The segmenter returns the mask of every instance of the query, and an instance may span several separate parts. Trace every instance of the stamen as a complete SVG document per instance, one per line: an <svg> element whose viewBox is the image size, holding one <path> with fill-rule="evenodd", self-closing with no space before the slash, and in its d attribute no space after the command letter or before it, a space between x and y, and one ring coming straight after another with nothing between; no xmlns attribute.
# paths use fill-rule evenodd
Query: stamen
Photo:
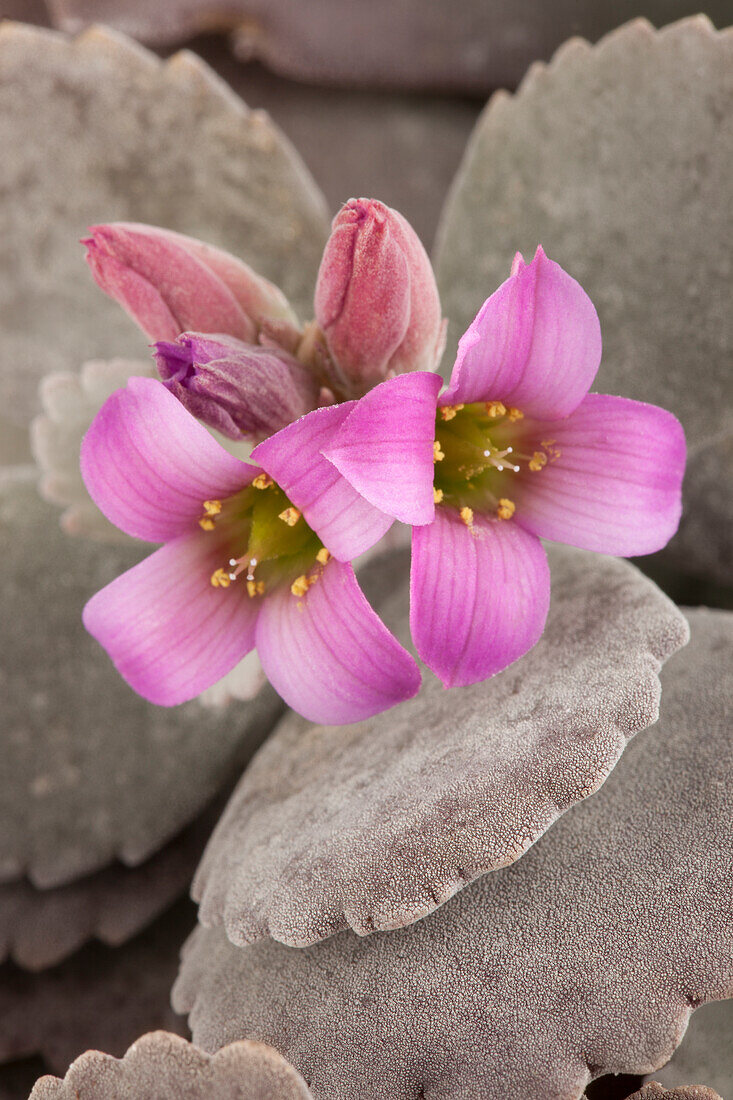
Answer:
<svg viewBox="0 0 733 1100"><path fill-rule="evenodd" d="M231 582L231 578L230 574L226 573L224 569L219 568L211 575L210 582L214 587L227 588Z"/></svg>
<svg viewBox="0 0 733 1100"><path fill-rule="evenodd" d="M495 401L491 402L487 402L485 405L487 415L492 418L496 418L504 416L507 412L505 405L499 401Z"/></svg>
<svg viewBox="0 0 733 1100"><path fill-rule="evenodd" d="M515 407L507 407L506 414L511 422L514 422L523 419L524 415L522 411Z"/></svg>
<svg viewBox="0 0 733 1100"><path fill-rule="evenodd" d="M516 508L514 502L507 498L500 498L497 509L497 515L500 520L508 520L513 516Z"/></svg>
<svg viewBox="0 0 733 1100"><path fill-rule="evenodd" d="M459 515L463 523L468 527L472 526L474 514L472 509L465 505L460 511Z"/></svg>
<svg viewBox="0 0 733 1100"><path fill-rule="evenodd" d="M464 404L457 404L455 405L448 405L440 407L440 411L443 421L451 421L457 414L460 411L464 408Z"/></svg>
<svg viewBox="0 0 733 1100"><path fill-rule="evenodd" d="M549 452L551 462L556 460L562 455L560 449L555 446L556 440L552 439L545 441L541 441L541 445L545 450Z"/></svg>
<svg viewBox="0 0 733 1100"><path fill-rule="evenodd" d="M433 492L434 502L437 504L442 502L444 495L443 490L438 488L434 488Z"/></svg>
<svg viewBox="0 0 733 1100"><path fill-rule="evenodd" d="M535 451L528 465L530 471L537 472L544 468L547 465L548 459L547 455L541 451Z"/></svg>
<svg viewBox="0 0 733 1100"><path fill-rule="evenodd" d="M434 462L442 461L445 457L445 455L441 448L440 442L437 440L435 440L433 446L433 458Z"/></svg>
<svg viewBox="0 0 733 1100"><path fill-rule="evenodd" d="M291 527L295 525L301 517L301 513L296 507L289 507L279 514L278 518Z"/></svg>
<svg viewBox="0 0 733 1100"><path fill-rule="evenodd" d="M215 525L215 521L214 517L218 515L222 509L222 502L219 500L208 500L203 502L204 516L198 521L201 528L206 531L210 531L214 529Z"/></svg>
<svg viewBox="0 0 733 1100"><path fill-rule="evenodd" d="M327 548L323 547L317 552L316 559L320 564L324 565L329 561L331 556L330 552Z"/></svg>
<svg viewBox="0 0 733 1100"><path fill-rule="evenodd" d="M265 590L265 585L263 581L256 582L248 578L246 583L248 595L251 599L258 595L262 595Z"/></svg>
<svg viewBox="0 0 733 1100"><path fill-rule="evenodd" d="M304 596L308 590L310 586L314 583L316 578L311 579L304 574L297 578L291 585L291 592L294 596L299 597Z"/></svg>
<svg viewBox="0 0 733 1100"><path fill-rule="evenodd" d="M253 487L260 490L266 489L273 484L273 480L265 473L261 473L254 478L252 482Z"/></svg>
<svg viewBox="0 0 733 1100"><path fill-rule="evenodd" d="M509 462L501 462L505 457L513 451L512 447L508 447L502 451L491 448L483 452L484 457L488 458L491 465L501 472L507 467L514 472L519 472L520 467Z"/></svg>

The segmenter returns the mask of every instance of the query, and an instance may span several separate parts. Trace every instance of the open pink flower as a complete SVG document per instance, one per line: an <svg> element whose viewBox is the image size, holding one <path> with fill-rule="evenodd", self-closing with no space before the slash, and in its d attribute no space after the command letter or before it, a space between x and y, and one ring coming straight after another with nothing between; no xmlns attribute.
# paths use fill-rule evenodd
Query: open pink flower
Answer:
<svg viewBox="0 0 733 1100"><path fill-rule="evenodd" d="M226 674L255 646L272 685L293 708L317 722L340 723L363 719L417 693L420 682L419 668L374 612L360 590L348 561L376 543L392 522L392 516L369 504L318 451L339 430L355 403L318 409L298 421L298 447L292 448L291 425L258 447L258 468L227 453L158 380L134 378L105 403L84 439L81 456L82 472L91 496L109 519L128 534L164 545L95 595L84 608L84 625L109 653L121 674L141 695L158 704L173 705L192 698ZM421 375L416 376L415 390L428 391Z"/></svg>
<svg viewBox="0 0 733 1100"><path fill-rule="evenodd" d="M582 287L539 249L530 265L518 253L510 277L485 303L461 340L450 383L437 402L433 470L425 477L423 453L417 454L409 434L383 426L382 385L361 399L323 453L367 500L414 524L411 584L411 630L419 655L447 686L470 684L500 671L530 649L542 634L549 604L550 576L541 537L604 553L627 556L650 553L663 547L678 527L685 456L684 432L675 417L661 408L614 396L588 394L602 357L598 314Z"/></svg>

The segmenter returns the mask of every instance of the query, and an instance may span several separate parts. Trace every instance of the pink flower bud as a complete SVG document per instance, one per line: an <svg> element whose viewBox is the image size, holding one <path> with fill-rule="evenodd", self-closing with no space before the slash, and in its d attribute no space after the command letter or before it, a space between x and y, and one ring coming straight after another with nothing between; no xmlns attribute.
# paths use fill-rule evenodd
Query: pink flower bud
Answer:
<svg viewBox="0 0 733 1100"><path fill-rule="evenodd" d="M324 333L333 360L346 379L363 389L378 383L388 376L413 370L434 370L440 361L445 339L445 327L441 314L438 292L429 258L411 225L396 211L375 200L352 199L342 207L334 221L320 267L315 296L316 319Z"/></svg>
<svg viewBox="0 0 733 1100"><path fill-rule="evenodd" d="M89 265L98 284L108 295L118 301L152 340L173 340L183 331L223 332L243 340L254 342L261 326L268 322L296 324L296 318L281 291L228 253L189 237L153 226L121 222L90 227L90 237L85 240Z"/></svg>
<svg viewBox="0 0 733 1100"><path fill-rule="evenodd" d="M174 342L158 341L155 356L160 376L166 386L191 414L231 439L264 439L318 406L320 402L320 384L307 367L281 349L249 345L229 336L185 332Z"/></svg>

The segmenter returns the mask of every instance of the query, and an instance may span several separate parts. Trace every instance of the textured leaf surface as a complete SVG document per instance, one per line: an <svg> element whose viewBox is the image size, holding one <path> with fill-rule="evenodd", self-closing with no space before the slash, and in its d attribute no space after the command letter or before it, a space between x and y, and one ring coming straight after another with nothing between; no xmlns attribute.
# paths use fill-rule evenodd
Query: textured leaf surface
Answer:
<svg viewBox="0 0 733 1100"><path fill-rule="evenodd" d="M273 1044L297 1067L317 1098L368 1098L384 1090L392 1100L462 1096L470 1100L578 1100L591 1077L613 1072L648 1073L666 1062L682 1037L692 1009L704 1001L733 995L733 911L730 904L730 868L733 857L733 743L729 734L733 703L733 616L727 612L691 612L692 642L663 669L663 713L657 726L634 739L600 792L564 816L517 864L478 879L435 913L406 928L361 939L348 930L307 949L293 949L269 939L241 949L229 943L222 929L197 929L186 947L173 1001L179 1010L189 1010L194 1041L209 1051L245 1035Z"/></svg>
<svg viewBox="0 0 733 1100"><path fill-rule="evenodd" d="M659 665L686 641L687 629L680 612L630 564L566 548L552 548L553 602L544 636L537 647L507 671L483 683L449 692L427 671L420 696L375 719L348 727L314 727L290 714L247 770L208 848L194 885L204 924L224 922L229 938L239 944L267 935L299 947L350 926L362 934L406 925L430 912L479 875L515 861L570 806L597 790L615 764L629 737L658 717ZM408 635L405 584L380 611L397 635ZM397 574L403 557L384 561L382 568Z"/></svg>
<svg viewBox="0 0 733 1100"><path fill-rule="evenodd" d="M218 816L219 804L207 811L181 834L139 867L129 868L117 863L69 885L48 890L38 890L27 881L0 884L0 962L10 959L19 966L32 971L39 971L58 964L89 940L95 938L110 946L119 946L134 936L187 892L196 862Z"/></svg>
<svg viewBox="0 0 733 1100"><path fill-rule="evenodd" d="M657 1082L649 1082L639 1091L632 1095L628 1100L661 1100L665 1097L669 1100L722 1100L717 1093L705 1086L694 1085L675 1088L668 1090Z"/></svg>
<svg viewBox="0 0 733 1100"><path fill-rule="evenodd" d="M675 413L684 425L690 448L686 526L692 530L677 552L673 541L669 554L692 571L717 567L719 580L730 583L729 562L724 550L733 536L733 497L704 490L701 512L698 462L708 471L722 468L726 435L733 429L733 391L730 368L733 328L730 287L733 223L730 217L733 131L727 123L733 109L733 29L717 33L703 15L655 32L645 21L632 22L594 46L575 38L562 47L548 65L533 66L514 97L500 91L492 98L478 122L444 210L438 236L437 267L444 309L451 321L448 355L485 297L507 277L516 248L531 256L538 242L582 284L599 311L604 344L603 361L593 389L663 405Z"/></svg>
<svg viewBox="0 0 733 1100"><path fill-rule="evenodd" d="M95 221L132 220L160 224L209 241L238 255L285 290L296 308L310 315L314 280L328 226L324 200L291 145L263 112L250 111L200 60L185 52L165 63L113 32L95 29L74 42L52 32L9 23L0 31L0 142L5 151L0 168L0 268L7 272L0 291L2 462L23 460L28 454L23 432L36 406L35 386L49 371L74 369L85 360L109 355L138 356L146 354L145 340L118 306L101 295L87 269L78 240Z"/></svg>
<svg viewBox="0 0 733 1100"><path fill-rule="evenodd" d="M283 710L269 686L250 703L205 710L196 701L174 709L156 708L141 699L122 681L106 655L81 626L81 609L90 595L138 560L142 551L132 546L112 546L69 538L59 529L56 509L37 497L34 471L18 470L0 477L0 543L4 579L0 589L0 649L3 654L0 703L4 763L0 772L0 880L11 881L27 874L36 887L60 886L102 867L117 857L131 866L140 863L189 823L234 778Z"/></svg>
<svg viewBox="0 0 733 1100"><path fill-rule="evenodd" d="M97 943L89 944L55 968L33 975L6 963L0 969L0 1064L35 1054L43 1057L50 1072L64 1074L70 1063L87 1049L105 1050L119 1057L144 1032L160 1029L185 1034L185 1024L171 1011L169 1000L170 985L175 974L180 945L194 921L192 906L185 900L124 946L110 948Z"/></svg>
<svg viewBox="0 0 733 1100"><path fill-rule="evenodd" d="M211 1057L176 1035L159 1031L142 1036L119 1061L97 1051L89 1051L75 1061L62 1081L56 1078L46 1077L37 1082L29 1100L141 1100L217 1100L309 1100L311 1094L301 1076L272 1048L260 1043L244 1040L231 1045Z"/></svg>

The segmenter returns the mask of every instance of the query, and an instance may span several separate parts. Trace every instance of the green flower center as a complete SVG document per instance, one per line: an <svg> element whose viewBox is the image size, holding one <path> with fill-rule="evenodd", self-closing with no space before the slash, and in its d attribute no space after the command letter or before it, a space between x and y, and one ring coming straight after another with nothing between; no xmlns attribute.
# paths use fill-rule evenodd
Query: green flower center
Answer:
<svg viewBox="0 0 733 1100"><path fill-rule="evenodd" d="M236 581L243 580L250 598L258 597L285 583L289 584L293 595L302 596L319 577L330 556L329 552L285 494L267 475L260 474L251 485L229 498L202 502L203 514L199 521L200 528L211 533L213 545L221 549L222 565L213 572L210 579L214 587L227 588Z"/></svg>
<svg viewBox="0 0 733 1100"><path fill-rule="evenodd" d="M434 451L435 466L434 493L436 504L457 509L467 526L472 524L474 510L482 514L492 514L504 521L514 516L515 504L511 498L512 482L523 467L532 472L538 472L560 455L552 440L543 441L541 450L528 447L520 410L497 401L438 407Z"/></svg>

